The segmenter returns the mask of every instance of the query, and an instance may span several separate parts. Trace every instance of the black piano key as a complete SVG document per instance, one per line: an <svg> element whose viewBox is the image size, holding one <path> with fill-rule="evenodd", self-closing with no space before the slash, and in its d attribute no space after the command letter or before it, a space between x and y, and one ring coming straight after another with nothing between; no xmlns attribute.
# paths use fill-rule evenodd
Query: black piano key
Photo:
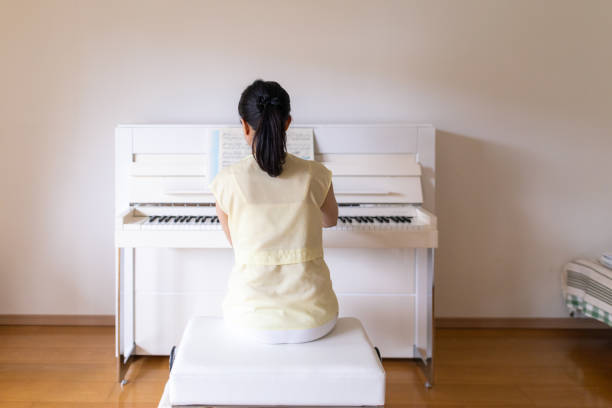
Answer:
<svg viewBox="0 0 612 408"><path fill-rule="evenodd" d="M203 216L199 216L197 217L195 222L197 223L201 223L203 219Z"/></svg>
<svg viewBox="0 0 612 408"><path fill-rule="evenodd" d="M150 222L154 222L158 217L159 219L159 216L151 216L148 221Z"/></svg>
<svg viewBox="0 0 612 408"><path fill-rule="evenodd" d="M366 217L367 222L372 223L374 223L374 221L373 217L369 216Z"/></svg>

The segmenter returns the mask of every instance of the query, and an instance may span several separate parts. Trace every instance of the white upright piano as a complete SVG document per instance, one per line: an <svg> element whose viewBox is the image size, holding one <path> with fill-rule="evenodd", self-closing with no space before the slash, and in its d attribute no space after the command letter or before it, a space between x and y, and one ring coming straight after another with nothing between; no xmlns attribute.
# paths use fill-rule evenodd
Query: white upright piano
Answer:
<svg viewBox="0 0 612 408"><path fill-rule="evenodd" d="M338 225L323 230L324 254L339 302L341 316L354 316L360 319L384 358L416 358L423 366L429 388L433 383L433 338L434 250L438 243L435 210L435 129L429 125L386 124L382 125L296 125L314 129L315 159L325 164L333 173L333 184L339 207ZM173 345L178 344L186 322L193 315L222 316L221 306L233 262L233 253L215 215L214 198L207 187L215 148L213 139L220 129L236 126L210 125L120 125L115 130L116 254L116 354L118 358L118 380L123 381L133 355L168 355Z"/></svg>

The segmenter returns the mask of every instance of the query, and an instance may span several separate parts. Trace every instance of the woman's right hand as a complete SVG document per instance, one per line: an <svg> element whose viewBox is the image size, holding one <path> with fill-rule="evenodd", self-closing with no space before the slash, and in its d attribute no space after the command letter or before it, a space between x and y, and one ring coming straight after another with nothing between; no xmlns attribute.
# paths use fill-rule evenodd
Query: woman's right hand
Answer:
<svg viewBox="0 0 612 408"><path fill-rule="evenodd" d="M338 213L338 207L333 189L333 184L330 183L330 186L326 197L321 207L322 215L322 225L325 229L325 227L331 227L337 225Z"/></svg>

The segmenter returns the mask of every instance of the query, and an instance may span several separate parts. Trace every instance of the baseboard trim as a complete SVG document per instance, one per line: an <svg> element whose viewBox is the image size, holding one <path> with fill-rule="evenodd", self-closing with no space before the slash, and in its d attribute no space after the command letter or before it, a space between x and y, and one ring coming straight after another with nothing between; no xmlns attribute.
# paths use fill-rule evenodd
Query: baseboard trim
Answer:
<svg viewBox="0 0 612 408"><path fill-rule="evenodd" d="M536 329L612 329L611 327L594 319L586 318L477 318L449 317L439 317L435 319L435 328L513 328ZM0 325L35 325L58 326L115 326L115 315L15 315L0 315Z"/></svg>
<svg viewBox="0 0 612 408"><path fill-rule="evenodd" d="M440 317L435 319L435 324L436 328L499 328L544 329L612 329L610 326L591 318L488 318L473 318L451 317Z"/></svg>
<svg viewBox="0 0 612 408"><path fill-rule="evenodd" d="M21 315L15 314L13 315L0 315L0 325L33 325L56 326L115 326L115 315Z"/></svg>

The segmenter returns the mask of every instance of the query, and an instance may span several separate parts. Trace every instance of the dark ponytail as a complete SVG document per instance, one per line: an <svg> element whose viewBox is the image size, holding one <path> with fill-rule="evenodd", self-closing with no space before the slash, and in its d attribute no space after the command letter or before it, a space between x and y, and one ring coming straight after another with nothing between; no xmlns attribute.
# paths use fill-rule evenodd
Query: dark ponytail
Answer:
<svg viewBox="0 0 612 408"><path fill-rule="evenodd" d="M285 125L289 117L290 109L290 99L288 93L275 81L265 81L258 79L243 91L238 106L240 117L255 130L252 147L252 152L260 168L274 178L281 174L286 155L286 140Z"/></svg>

